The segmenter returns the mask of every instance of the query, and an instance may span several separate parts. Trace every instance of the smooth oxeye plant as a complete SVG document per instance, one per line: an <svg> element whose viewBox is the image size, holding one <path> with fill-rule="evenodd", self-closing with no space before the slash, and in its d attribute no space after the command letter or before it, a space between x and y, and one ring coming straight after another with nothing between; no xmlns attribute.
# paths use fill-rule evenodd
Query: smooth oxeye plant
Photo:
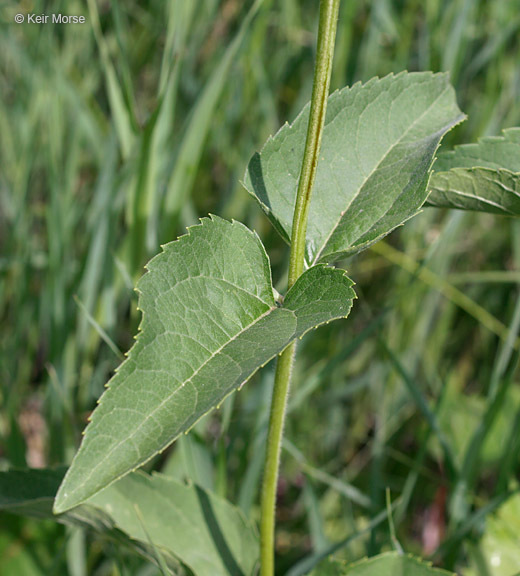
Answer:
<svg viewBox="0 0 520 576"><path fill-rule="evenodd" d="M35 472L29 485L21 472L0 477L0 484L12 510L20 511L36 501L46 515L59 485L52 509L60 520L126 535L157 563L161 571L202 575L273 575L276 490L287 401L298 339L324 323L347 318L355 299L354 283L337 263L369 247L430 205L511 215L520 214L520 128L436 156L443 135L464 119L446 73L419 72L390 75L329 93L339 0L321 0L317 53L312 99L292 124L286 124L250 159L243 184L291 248L287 292L280 298L273 288L269 258L259 236L239 222L211 216L168 245L147 264L147 272L137 284L142 320L136 342L109 383L90 419L81 446L68 470ZM161 452L276 356L277 360L267 440L261 501L260 548L254 525L230 504L195 485L184 485L159 474L149 476L135 470ZM390 553L349 566L329 560L313 573L361 576L404 574L423 576L445 573L407 555ZM14 487L24 481L28 487L22 495Z"/></svg>

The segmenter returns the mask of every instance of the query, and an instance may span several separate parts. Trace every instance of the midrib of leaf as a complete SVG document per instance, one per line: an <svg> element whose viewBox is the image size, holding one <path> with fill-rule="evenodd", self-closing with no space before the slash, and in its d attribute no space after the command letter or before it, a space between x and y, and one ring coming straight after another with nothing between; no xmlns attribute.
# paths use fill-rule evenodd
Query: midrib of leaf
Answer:
<svg viewBox="0 0 520 576"><path fill-rule="evenodd" d="M496 208L501 210L506 211L513 215L514 213L508 210L502 206L498 203L492 201L492 200L476 195L467 194L463 191L453 187L450 191L451 191L459 195L472 200L477 200L487 205L492 206ZM513 190L508 190L511 191Z"/></svg>
<svg viewBox="0 0 520 576"><path fill-rule="evenodd" d="M402 142L411 130L422 120L425 115L429 114L432 108L437 102L449 89L449 84L435 99L421 115L414 120L407 128L391 145L377 162L375 166L365 178L352 198L340 215L336 223L333 227L314 258L312 265L316 264L331 238L351 206L362 192L368 181L377 171L382 163L394 149L398 144ZM393 203L389 206L377 221L366 231L362 234L366 233L387 215L394 205L398 198L396 198ZM381 92L371 104L372 105L385 94ZM339 113L328 126L332 125L340 115ZM414 87L411 85L406 87L403 93ZM442 134L444 130L440 129L434 134ZM392 100L391 106L395 105L395 100Z"/></svg>
<svg viewBox="0 0 520 576"><path fill-rule="evenodd" d="M149 420L153 419L156 413L170 401L188 384L197 376L200 371L228 346L243 334L249 330L257 323L277 309L276 306L267 310L253 322L249 324L228 340L217 350L210 355L193 373L189 378L180 383L180 385L148 414L126 439L122 440L117 444L92 468L90 472L85 478L83 484L78 485L76 489L71 491L72 494L82 487L94 474L98 468L102 467L112 454L115 451L125 442L131 442L141 429ZM140 463L139 466L150 460L155 454L159 453L166 447L171 444L171 439L157 447L156 452ZM138 467L131 467L113 479L117 480L121 478L129 472L134 470ZM295 315L293 311L287 310L294 318Z"/></svg>

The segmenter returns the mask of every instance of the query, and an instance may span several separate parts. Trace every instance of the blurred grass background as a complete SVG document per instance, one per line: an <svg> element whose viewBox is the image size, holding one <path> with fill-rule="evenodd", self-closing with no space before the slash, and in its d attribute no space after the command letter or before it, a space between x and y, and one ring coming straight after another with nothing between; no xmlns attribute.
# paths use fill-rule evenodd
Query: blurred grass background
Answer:
<svg viewBox="0 0 520 576"><path fill-rule="evenodd" d="M89 413L139 326L134 285L148 259L208 212L240 220L260 233L271 257L275 285L284 290L288 251L240 183L249 157L287 120L291 121L310 97L318 10L318 1L156 0L141 1L33 1L1 3L0 9L0 467L50 466L71 460ZM338 322L308 336L302 344L291 400L279 494L277 549L280 573L301 574L321 555L331 551L350 560L400 546L468 576L512 576L520 568L520 541L504 528L519 472L520 400L515 369L520 318L520 226L514 220L428 209L387 240L345 263L359 296L348 322ZM331 88L403 70L450 70L460 106L470 119L446 137L447 147L520 125L520 4L508 0L342 0ZM151 466L182 479L188 477L237 503L247 514L258 515L257 497L272 376L271 365ZM155 567L94 535L52 524L2 515L0 526L0 573L7 575L157 574ZM85 15L85 25L14 24L17 12ZM389 509L395 525L395 537L390 530Z"/></svg>

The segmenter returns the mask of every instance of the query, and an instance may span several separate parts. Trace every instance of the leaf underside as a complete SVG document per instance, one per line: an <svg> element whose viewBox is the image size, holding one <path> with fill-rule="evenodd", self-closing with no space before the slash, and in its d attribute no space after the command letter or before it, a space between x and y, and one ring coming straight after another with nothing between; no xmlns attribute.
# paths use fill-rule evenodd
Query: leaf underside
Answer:
<svg viewBox="0 0 520 576"><path fill-rule="evenodd" d="M332 94L329 99L321 149L308 220L306 258L308 263L330 262L363 250L418 213L427 196L427 183L434 156L443 135L464 118L455 101L455 95L446 75L429 73L403 73L355 85ZM255 154L249 164L244 181L245 187L258 201L275 227L288 242L291 236L292 219L310 109L308 104L292 125L285 124L274 137L268 140L260 154Z"/></svg>
<svg viewBox="0 0 520 576"><path fill-rule="evenodd" d="M354 296L351 282L342 271L319 266L307 270L286 295L283 307L277 307L274 299L268 258L258 237L241 224L213 217L190 229L188 234L164 246L163 252L147 264L148 271L138 283L139 307L143 312L141 331L128 357L111 380L92 417L81 446L56 497L55 512L59 513L79 504L100 490L139 466L164 449L180 434L187 431L206 413L220 404L225 397L238 388L259 368L280 352L293 340L320 324L348 315Z"/></svg>
<svg viewBox="0 0 520 576"><path fill-rule="evenodd" d="M434 168L435 172L445 172L455 168L469 168L480 167L494 169L505 169L511 172L520 172L520 128L511 128L503 131L501 136L483 137L477 143L467 144L456 146L454 150L441 153L435 163Z"/></svg>
<svg viewBox="0 0 520 576"><path fill-rule="evenodd" d="M52 503L65 470L31 470L0 472L0 509L17 514L42 518L54 518L65 524L85 526L91 528L135 549L149 558L153 558L154 554L150 540L170 567L174 569L181 563L200 576L253 574L259 553L258 540L254 529L239 510L226 501L194 485L188 486L161 474L148 475L140 472L132 473L96 495L80 506L57 517L52 515Z"/></svg>
<svg viewBox="0 0 520 576"><path fill-rule="evenodd" d="M328 560L318 567L311 576L423 576L454 576L452 573L430 567L431 565L423 562L418 559L408 555L404 555L396 553L387 553L376 557L362 560L354 564L347 564L340 561Z"/></svg>
<svg viewBox="0 0 520 576"><path fill-rule="evenodd" d="M459 146L452 151L440 155L434 166L435 171L430 182L431 193L426 204L431 206L480 211L511 216L520 216L520 128L513 128L504 131L502 136L481 138L478 143Z"/></svg>
<svg viewBox="0 0 520 576"><path fill-rule="evenodd" d="M432 206L485 212L510 216L520 216L520 174L516 174L504 169L477 168L454 168L447 172L433 173L431 180L431 195L428 200L428 204Z"/></svg>

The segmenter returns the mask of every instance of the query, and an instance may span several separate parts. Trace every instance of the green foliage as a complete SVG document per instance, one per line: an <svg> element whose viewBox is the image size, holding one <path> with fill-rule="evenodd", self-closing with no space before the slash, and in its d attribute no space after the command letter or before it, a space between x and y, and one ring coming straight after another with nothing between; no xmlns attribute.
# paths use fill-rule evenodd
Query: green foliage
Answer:
<svg viewBox="0 0 520 576"><path fill-rule="evenodd" d="M282 293L286 251L238 184L249 155L284 119L293 119L309 97L312 72L311 30L315 30L317 2L264 1L243 32L251 3L170 0L163 2L90 3L91 10L99 9L100 35L93 34L94 16L79 2L67 7L88 17L85 27L13 25L14 5L2 7L0 82L0 320L0 467L69 463L87 416L120 359L113 351L129 349L139 318L132 286L146 260L203 214L214 212L239 219L259 232L272 260L274 284ZM479 550L516 542L500 529L487 548L486 532L493 529L492 514L518 474L519 420L515 377L496 424L479 451L482 465L472 466L470 478L448 473L442 452L430 448L437 434L418 408L380 341L385 341L445 431L454 453L468 444L450 429L459 428L457 409L471 432L492 405L490 375L501 346L482 312L516 335L514 312L520 264L520 222L476 213L428 210L389 240L414 267L370 249L347 264L363 298L352 322L333 323L303 341L290 405L293 415L286 430L291 442L305 453L305 465L285 451L281 477L277 559L283 573L303 557L319 557L318 542L308 540L309 520L321 521L332 552L350 559L376 554L388 545L383 489L399 496L395 522L404 549L418 551L423 544L417 529L432 508L437 488L447 486L444 546L437 553L438 562L464 575L470 563L476 576L488 576L491 563L478 562ZM342 1L332 84L335 88L402 70L449 70L460 107L470 116L467 123L447 135L447 145L471 141L520 123L518 70L520 21L513 2L473 0L403 3ZM265 434L265 421L272 376L270 369L259 372L254 381L152 465L180 477L203 477L204 483L254 514ZM157 573L151 565L87 531L78 539L58 524L0 513L0 572L6 576L58 574L100 576L117 573L141 576ZM311 471L318 505L311 512L301 505L301 477ZM467 506L458 517L453 513L454 487L463 481ZM60 12L63 2L35 0L34 12ZM470 160L461 167L501 168ZM458 290L480 315L452 296ZM352 501L350 487L363 497ZM444 153L433 167L439 171Z"/></svg>
<svg viewBox="0 0 520 576"><path fill-rule="evenodd" d="M476 168L455 168L447 172L434 173L430 185L432 193L428 201L430 205L441 207L488 212L501 215L520 216L520 176L503 169L495 170L474 167Z"/></svg>
<svg viewBox="0 0 520 576"><path fill-rule="evenodd" d="M137 342L109 385L93 415L82 445L57 496L55 510L60 513L80 503L104 487L145 462L168 446L178 435L189 430L203 415L220 404L229 393L243 385L254 372L286 347L288 343L320 324L348 315L354 295L351 281L340 271L319 266L307 270L287 294L282 307L277 306L273 295L268 258L258 237L241 224L213 217L190 229L188 234L165 246L163 253L148 263L149 271L138 284L143 320Z"/></svg>
<svg viewBox="0 0 520 576"><path fill-rule="evenodd" d="M134 473L122 479L72 511L59 516L58 520L62 523L92 528L122 544L130 546L149 557L154 556L150 540L173 570L180 562L199 576L252 574L258 558L258 543L254 528L244 517L242 513L227 502L197 486L187 486L161 474L148 475L143 473ZM0 509L14 513L42 518L53 518L52 506L56 492L63 478L65 469L49 470L13 471L0 473Z"/></svg>
<svg viewBox="0 0 520 576"><path fill-rule="evenodd" d="M343 562L336 562L329 560L312 572L312 576L425 576L447 576L451 573L433 568L430 564L424 563L413 557L396 553L387 553L373 558L362 560L352 565L348 565Z"/></svg>
<svg viewBox="0 0 520 576"><path fill-rule="evenodd" d="M516 216L520 215L520 127L503 131L503 136L483 138L478 143L459 146L455 150L441 155L434 166L435 171L430 182L431 193L428 199L428 204L434 206L480 211L503 215Z"/></svg>
<svg viewBox="0 0 520 576"><path fill-rule="evenodd" d="M329 557L320 563L316 569L311 572L311 576L341 576L345 573L346 567L346 563L338 561L331 557Z"/></svg>
<svg viewBox="0 0 520 576"><path fill-rule="evenodd" d="M320 324L348 315L354 295L351 281L340 271L316 265L304 272L280 303L275 301L269 260L258 237L240 224L213 217L190 229L187 235L165 246L162 253L148 264L148 272L138 285L143 320L136 344L110 383L94 413L81 447L58 492L54 506L56 514L77 506L153 457L246 382L251 375L295 339ZM311 265L353 254L363 250L417 213L426 199L431 164L442 136L462 118L446 75L426 74L393 75L336 93L331 98L307 234L306 257ZM288 240L308 112L306 108L291 127L287 125L250 161L245 185L258 200L277 229ZM385 556L344 569L350 573L369 574L382 565L398 574L417 573L419 563L405 556ZM456 167L447 173L452 181L461 169ZM145 531L142 537L157 546L158 542ZM470 173L486 172L487 168L472 168ZM433 573L429 567L420 566L424 574ZM431 413L423 399L424 412Z"/></svg>
<svg viewBox="0 0 520 576"><path fill-rule="evenodd" d="M455 168L468 168L481 167L499 170L504 169L514 172L520 172L520 128L511 128L503 131L501 136L486 137L479 139L478 143L460 145L451 151L441 153L434 165L435 172L445 172Z"/></svg>
<svg viewBox="0 0 520 576"><path fill-rule="evenodd" d="M364 250L416 214L426 200L429 170L441 138L451 128L463 119L446 74L416 73L403 73L369 81L363 85L359 83L331 95L328 104L321 151L309 214L306 245L306 258L309 263L330 262ZM308 105L291 125L286 125L250 160L244 185L257 200L283 238L290 239L299 173L302 161L309 111Z"/></svg>

